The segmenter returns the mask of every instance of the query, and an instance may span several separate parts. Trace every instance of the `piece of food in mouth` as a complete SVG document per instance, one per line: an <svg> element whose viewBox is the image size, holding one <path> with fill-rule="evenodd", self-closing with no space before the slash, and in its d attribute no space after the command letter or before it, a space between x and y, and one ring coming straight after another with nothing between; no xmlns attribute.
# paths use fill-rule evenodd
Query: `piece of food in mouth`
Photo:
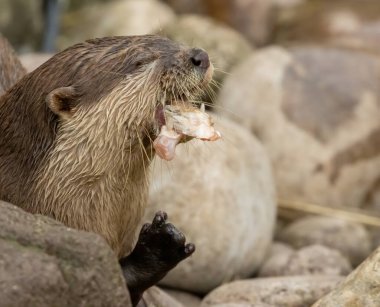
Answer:
<svg viewBox="0 0 380 307"><path fill-rule="evenodd" d="M205 141L215 141L221 138L221 133L214 128L211 116L205 112L204 105L199 109L186 102L175 102L171 104L164 106L163 111L164 112L165 124L161 128L160 133L155 140L153 145L158 156L163 159L169 161L174 158L176 145L181 142L186 141L192 138L196 138Z"/></svg>

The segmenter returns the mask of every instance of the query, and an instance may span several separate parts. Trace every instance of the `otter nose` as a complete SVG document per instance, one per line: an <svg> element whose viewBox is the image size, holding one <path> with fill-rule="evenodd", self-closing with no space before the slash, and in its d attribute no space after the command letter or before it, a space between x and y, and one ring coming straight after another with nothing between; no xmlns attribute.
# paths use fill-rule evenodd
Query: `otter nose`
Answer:
<svg viewBox="0 0 380 307"><path fill-rule="evenodd" d="M208 69L210 65L210 62L208 54L205 51L201 49L200 49L195 48L191 50L191 61L194 66L204 69Z"/></svg>

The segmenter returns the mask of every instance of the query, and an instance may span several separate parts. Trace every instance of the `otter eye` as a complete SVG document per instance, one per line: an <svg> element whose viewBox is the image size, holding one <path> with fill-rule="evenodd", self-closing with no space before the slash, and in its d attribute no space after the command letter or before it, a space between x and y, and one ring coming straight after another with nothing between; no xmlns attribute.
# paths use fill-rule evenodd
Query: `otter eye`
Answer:
<svg viewBox="0 0 380 307"><path fill-rule="evenodd" d="M143 65L143 62L141 61L137 61L135 64L136 68L138 68Z"/></svg>

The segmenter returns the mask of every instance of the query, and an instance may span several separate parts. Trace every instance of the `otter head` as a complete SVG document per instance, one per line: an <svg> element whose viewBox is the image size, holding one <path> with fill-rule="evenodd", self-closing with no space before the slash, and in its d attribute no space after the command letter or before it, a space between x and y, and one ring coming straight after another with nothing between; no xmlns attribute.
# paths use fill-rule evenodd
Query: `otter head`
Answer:
<svg viewBox="0 0 380 307"><path fill-rule="evenodd" d="M55 56L53 69L62 69L61 74L53 73L48 75L58 78L60 85L56 84L46 96L46 103L49 108L58 118L58 130L66 131L74 129L78 135L83 131L89 140L91 134L95 136L107 131L109 138L115 132L114 137L123 143L128 139L131 143L138 141L145 144L159 132L160 126L164 124L164 119L161 108L175 100L189 101L193 100L201 94L212 78L213 68L205 51L194 48L188 48L163 37L150 36L120 37L106 38L90 40L83 44L76 45ZM98 137L97 141L104 141ZM63 79L67 80L64 85Z"/></svg>

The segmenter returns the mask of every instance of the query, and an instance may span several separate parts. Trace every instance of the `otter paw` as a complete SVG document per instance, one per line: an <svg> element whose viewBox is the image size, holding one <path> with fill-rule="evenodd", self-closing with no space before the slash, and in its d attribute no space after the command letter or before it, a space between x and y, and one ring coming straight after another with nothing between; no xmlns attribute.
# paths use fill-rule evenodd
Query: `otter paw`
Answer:
<svg viewBox="0 0 380 307"><path fill-rule="evenodd" d="M186 244L186 238L182 233L171 224L166 222L168 217L166 213L161 211L156 213L152 223L144 224L140 232L137 244L130 255L120 260L120 264L129 290L133 306L136 306L140 300L144 291L148 288L154 285L160 280L173 268L181 261L189 256L195 251L195 247L193 243Z"/></svg>
<svg viewBox="0 0 380 307"><path fill-rule="evenodd" d="M156 213L152 223L143 224L136 247L136 248L141 249L139 252L149 253L150 257L155 258L156 260L165 262L168 266L175 265L182 260L190 256L195 250L195 246L191 243L185 244L186 240L185 236L172 224L166 222L168 218L167 213L160 211Z"/></svg>

